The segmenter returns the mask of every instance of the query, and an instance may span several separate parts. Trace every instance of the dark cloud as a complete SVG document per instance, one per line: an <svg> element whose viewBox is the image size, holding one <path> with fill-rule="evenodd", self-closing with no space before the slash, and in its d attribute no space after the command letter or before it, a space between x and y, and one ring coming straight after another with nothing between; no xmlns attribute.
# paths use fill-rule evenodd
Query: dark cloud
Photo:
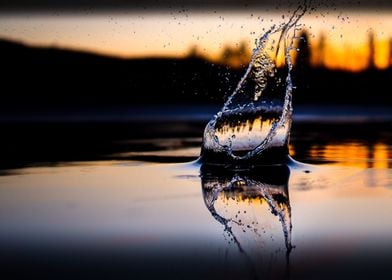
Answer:
<svg viewBox="0 0 392 280"><path fill-rule="evenodd" d="M204 0L128 0L0 0L0 11L15 11L19 12L28 11L49 11L53 10L72 11L95 10L146 10L183 9L201 10L212 9L229 9L236 10L264 8L267 9L277 9L294 7L305 1L298 0L297 1L291 0L212 0L208 1ZM368 9L377 10L392 9L392 0L340 0L331 1L325 0L313 0L311 5L317 8L328 9Z"/></svg>

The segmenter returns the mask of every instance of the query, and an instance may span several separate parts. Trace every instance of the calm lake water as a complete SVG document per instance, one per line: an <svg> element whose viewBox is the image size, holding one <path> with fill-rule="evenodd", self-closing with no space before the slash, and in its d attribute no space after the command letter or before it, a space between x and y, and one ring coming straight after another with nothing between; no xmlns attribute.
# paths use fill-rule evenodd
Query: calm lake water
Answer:
<svg viewBox="0 0 392 280"><path fill-rule="evenodd" d="M180 121L168 123L139 125L126 123L73 124L43 123L2 125L3 129L9 137L1 142L4 156L1 162L0 193L0 260L5 271L15 278L26 275L52 278L133 279L167 278L174 279L234 279L367 278L390 279L389 270L392 264L392 137L391 122L310 122L298 121L294 123L290 151L293 160L286 165L235 170L202 166L196 162L200 149L203 121L197 120L192 122ZM290 237L293 250L287 250Z"/></svg>

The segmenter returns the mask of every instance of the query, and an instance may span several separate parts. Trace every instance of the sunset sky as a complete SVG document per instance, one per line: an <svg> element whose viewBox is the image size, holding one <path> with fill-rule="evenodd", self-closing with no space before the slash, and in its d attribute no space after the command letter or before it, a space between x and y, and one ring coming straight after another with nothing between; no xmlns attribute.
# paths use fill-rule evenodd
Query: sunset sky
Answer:
<svg viewBox="0 0 392 280"><path fill-rule="evenodd" d="M105 10L81 12L57 11L3 11L0 16L0 38L16 40L28 44L42 46L50 46L90 51L110 55L125 57L167 56L181 57L187 55L192 46L196 46L199 52L210 59L217 60L225 46L230 45L235 47L242 41L248 42L249 49L254 47L256 38L272 25L284 21L290 15L285 9L279 10L262 7L255 9L218 9L198 10L192 10L175 8L171 9L141 11L137 10ZM378 68L388 67L389 47L392 36L392 11L388 9L336 9L320 10L304 16L301 22L310 33L310 45L316 49L321 33L324 33L326 43L324 64L329 67L350 70L360 70L367 67L368 57L368 38L371 29L374 33L376 46L375 61Z"/></svg>

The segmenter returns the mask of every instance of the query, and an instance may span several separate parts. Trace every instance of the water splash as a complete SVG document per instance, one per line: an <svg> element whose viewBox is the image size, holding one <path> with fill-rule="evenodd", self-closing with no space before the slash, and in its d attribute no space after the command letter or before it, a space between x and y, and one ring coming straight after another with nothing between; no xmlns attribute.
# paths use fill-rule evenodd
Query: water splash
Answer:
<svg viewBox="0 0 392 280"><path fill-rule="evenodd" d="M274 161L281 162L284 157L288 155L288 146L292 117L292 96L293 86L291 78L292 63L290 53L293 49L295 34L299 29L298 21L306 13L306 5L302 5L294 12L287 22L273 26L258 39L257 46L253 52L252 58L246 72L233 93L228 99L222 108L205 127L201 157L204 161L213 162L221 162ZM278 59L283 56L281 63Z"/></svg>
<svg viewBox="0 0 392 280"><path fill-rule="evenodd" d="M264 230L258 219L264 217L251 217L241 206L238 202L248 202L249 210L251 211L265 202L268 206L270 213L278 217L282 227L286 250L288 254L293 247L291 243L291 232L292 228L291 217L291 210L288 191L288 182L290 171L287 165L282 165L255 167L245 170L231 169L212 165L202 165L201 170L202 186L204 203L214 219L224 226L224 231L231 241L236 244L240 252L245 252L240 240L233 229L234 226L239 232L251 235L255 235L253 239L260 239L268 233ZM225 201L236 201L237 205L232 205L223 211L218 211L216 205L220 202L224 204ZM265 234L261 234L262 230Z"/></svg>

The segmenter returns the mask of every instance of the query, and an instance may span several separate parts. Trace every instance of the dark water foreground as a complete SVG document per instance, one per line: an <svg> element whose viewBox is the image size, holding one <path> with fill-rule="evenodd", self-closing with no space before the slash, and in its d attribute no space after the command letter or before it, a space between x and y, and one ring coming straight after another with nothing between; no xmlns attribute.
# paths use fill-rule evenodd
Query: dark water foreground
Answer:
<svg viewBox="0 0 392 280"><path fill-rule="evenodd" d="M290 152L294 160L284 164L266 167L252 167L234 170L227 166L217 168L196 163L204 124L203 118L164 120L160 123L107 121L83 122L33 122L12 121L2 122L0 194L0 262L2 274L8 278L91 279L326 279L334 278L389 279L392 262L392 146L391 121L387 118L369 121L364 118L332 118L328 121L310 121L303 115L294 122Z"/></svg>

